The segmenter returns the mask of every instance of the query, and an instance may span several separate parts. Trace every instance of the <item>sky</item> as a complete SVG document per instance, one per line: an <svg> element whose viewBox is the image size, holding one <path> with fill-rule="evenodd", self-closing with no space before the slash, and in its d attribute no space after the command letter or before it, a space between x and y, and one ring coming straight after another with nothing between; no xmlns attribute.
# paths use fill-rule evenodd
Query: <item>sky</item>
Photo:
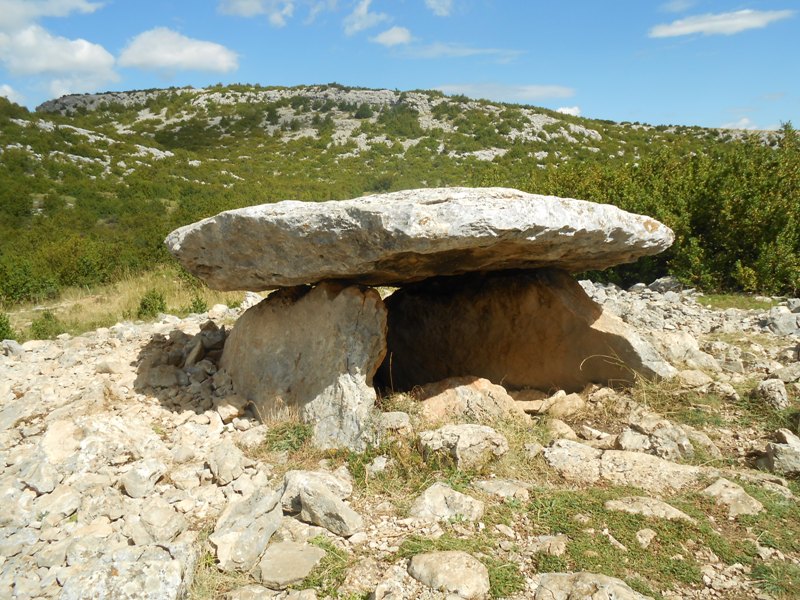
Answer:
<svg viewBox="0 0 800 600"><path fill-rule="evenodd" d="M0 0L0 95L32 108L48 99L69 93L240 83L287 86L336 82L353 86L404 90L437 89L446 93L540 106L587 117L620 121L772 130L788 120L800 126L800 0Z"/></svg>

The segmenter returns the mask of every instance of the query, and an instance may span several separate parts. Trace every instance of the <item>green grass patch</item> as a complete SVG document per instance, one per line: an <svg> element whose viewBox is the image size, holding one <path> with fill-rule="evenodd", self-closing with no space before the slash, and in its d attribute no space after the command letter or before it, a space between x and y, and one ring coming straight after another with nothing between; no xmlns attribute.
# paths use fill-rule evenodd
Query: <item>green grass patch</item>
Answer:
<svg viewBox="0 0 800 600"><path fill-rule="evenodd" d="M339 598L338 591L345 579L348 569L352 563L351 556L344 550L338 547L329 539L323 536L318 536L310 540L310 543L326 551L325 555L320 562L298 587L302 589L314 589L320 597L328 597Z"/></svg>
<svg viewBox="0 0 800 600"><path fill-rule="evenodd" d="M265 436L264 442L267 450L274 452L297 452L307 444L313 433L313 427L309 424L292 421L286 421L275 425L269 428Z"/></svg>
<svg viewBox="0 0 800 600"><path fill-rule="evenodd" d="M800 567L791 563L779 562L766 562L755 565L751 573L751 578L755 581L757 586L777 598L793 599L800 598Z"/></svg>

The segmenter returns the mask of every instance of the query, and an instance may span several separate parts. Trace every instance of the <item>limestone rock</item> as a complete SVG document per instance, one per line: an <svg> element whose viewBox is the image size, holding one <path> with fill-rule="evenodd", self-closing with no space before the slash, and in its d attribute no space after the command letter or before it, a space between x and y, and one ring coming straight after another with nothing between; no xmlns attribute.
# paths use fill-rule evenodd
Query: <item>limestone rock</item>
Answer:
<svg viewBox="0 0 800 600"><path fill-rule="evenodd" d="M735 518L742 514L747 515L754 515L760 513L764 507L760 502L747 494L741 486L724 478L721 478L703 490L702 493L716 499L717 504L727 505L729 518Z"/></svg>
<svg viewBox="0 0 800 600"><path fill-rule="evenodd" d="M239 448L230 440L226 440L214 448L209 458L208 463L210 469L214 477L219 484L224 486L230 483L237 478L243 473L245 464L247 460Z"/></svg>
<svg viewBox="0 0 800 600"><path fill-rule="evenodd" d="M409 574L417 580L434 589L449 594L454 594L461 598L473 600L482 600L488 597L490 586L488 571L485 565L467 553L459 551L444 551L419 554L411 558L408 569Z"/></svg>
<svg viewBox="0 0 800 600"><path fill-rule="evenodd" d="M534 600L576 600L580 599L605 600L652 600L651 598L637 593L621 580L603 575L584 572L576 573L547 573L539 575L539 584L534 595Z"/></svg>
<svg viewBox="0 0 800 600"><path fill-rule="evenodd" d="M662 501L652 498L640 496L626 497L607 501L604 505L606 510L625 512L631 514L636 514L648 517L677 521L683 521L689 523L695 523L695 520L681 511Z"/></svg>
<svg viewBox="0 0 800 600"><path fill-rule="evenodd" d="M576 393L567 394L562 390L554 395L544 400L538 412L549 415L556 418L562 418L569 417L585 409L586 403L582 397Z"/></svg>
<svg viewBox="0 0 800 600"><path fill-rule="evenodd" d="M157 481L161 478L167 470L167 466L162 462L154 458L147 458L131 464L129 469L121 478L122 487L129 496L133 498L141 498L150 494L153 490Z"/></svg>
<svg viewBox="0 0 800 600"><path fill-rule="evenodd" d="M496 420L505 418L526 419L526 415L502 386L496 385L485 379L474 377L455 377L423 386L417 393L421 402L420 414L428 421L436 422L459 418L467 418L479 423L490 423Z"/></svg>
<svg viewBox="0 0 800 600"><path fill-rule="evenodd" d="M343 500L349 497L353 492L351 476L345 467L332 472L319 471L290 470L284 476L284 481L281 499L283 510L289 513L298 513L302 507L300 497L301 490L308 485L313 484L321 485L329 489L338 499Z"/></svg>
<svg viewBox="0 0 800 600"><path fill-rule="evenodd" d="M256 412L262 419L288 409L297 410L303 420L314 425L314 443L321 448L348 448L362 451L375 437L373 414L376 397L371 380L385 354L386 310L377 292L353 286L347 287L332 283L323 283L314 288L293 288L274 293L239 317L226 343L221 364L232 379L236 392L253 403Z"/></svg>
<svg viewBox="0 0 800 600"><path fill-rule="evenodd" d="M555 267L574 272L605 268L664 251L675 240L671 230L651 218L627 213L615 207L576 200L534 195L503 188L443 188L412 190L335 202L304 202L288 201L229 211L171 232L165 243L183 266L217 290L261 290L337 279L372 285L398 285L439 275L451 275L477 271Z"/></svg>
<svg viewBox="0 0 800 600"><path fill-rule="evenodd" d="M106 564L91 563L66 579L59 598L63 600L81 600L87 598L113 598L117 600L180 600L186 591L184 583L184 571L179 560L139 560L133 562L117 561Z"/></svg>
<svg viewBox="0 0 800 600"><path fill-rule="evenodd" d="M483 516L484 510L483 502L456 491L446 484L439 482L432 485L416 499L409 511L410 516L432 520L441 521L460 516L469 521L477 521Z"/></svg>
<svg viewBox="0 0 800 600"><path fill-rule="evenodd" d="M293 584L298 583L303 580L324 557L326 553L324 549L308 544L302 544L294 542L280 542L270 544L259 563L260 579L263 584L272 589L282 590Z"/></svg>
<svg viewBox="0 0 800 600"><path fill-rule="evenodd" d="M760 467L765 468L771 471L794 477L800 476L800 438L784 428L776 432L777 443L771 443L767 444L766 453L759 459L758 463Z"/></svg>
<svg viewBox="0 0 800 600"><path fill-rule="evenodd" d="M683 489L697 481L704 471L699 467L678 464L647 454L616 450L603 451L574 441L561 439L543 450L547 463L569 481L591 484L602 480L615 485L637 487L656 493Z"/></svg>
<svg viewBox="0 0 800 600"><path fill-rule="evenodd" d="M493 459L498 458L507 452L509 448L506 438L490 427L484 425L466 424L448 425L434 431L425 431L420 433L420 444L425 457L441 452L455 463L456 467L461 470L470 469L480 469Z"/></svg>
<svg viewBox="0 0 800 600"><path fill-rule="evenodd" d="M348 537L363 529L363 520L360 515L341 500L327 487L317 482L309 482L300 489L300 497L301 511L298 518L306 522L323 527L339 536Z"/></svg>
<svg viewBox="0 0 800 600"><path fill-rule="evenodd" d="M760 382L753 391L753 395L758 399L763 401L773 408L779 410L787 408L789 404L788 395L784 382L780 379L767 379Z"/></svg>
<svg viewBox="0 0 800 600"><path fill-rule="evenodd" d="M217 522L213 533L209 536L209 540L215 547L220 569L224 571L238 570L249 571L255 564L267 546L272 535L280 525L282 516L279 493L265 488L260 488L244 499L230 503L221 514Z"/></svg>
<svg viewBox="0 0 800 600"><path fill-rule="evenodd" d="M523 502L527 502L530 496L528 488L526 485L516 481L501 479L477 480L473 485L480 490L504 499L515 499Z"/></svg>
<svg viewBox="0 0 800 600"><path fill-rule="evenodd" d="M635 372L647 378L670 377L676 372L633 330L591 300L576 281L565 272L551 269L527 272L478 274L452 278L438 278L402 288L386 298L389 320L387 359L379 372L380 381L401 390L446 378L471 375L484 378L508 388L562 389L571 392L581 391L587 383L631 382Z"/></svg>
<svg viewBox="0 0 800 600"><path fill-rule="evenodd" d="M534 554L539 553L546 554L552 556L563 556L566 552L569 538L563 534L557 535L547 535L537 536L533 538L529 547L530 552Z"/></svg>

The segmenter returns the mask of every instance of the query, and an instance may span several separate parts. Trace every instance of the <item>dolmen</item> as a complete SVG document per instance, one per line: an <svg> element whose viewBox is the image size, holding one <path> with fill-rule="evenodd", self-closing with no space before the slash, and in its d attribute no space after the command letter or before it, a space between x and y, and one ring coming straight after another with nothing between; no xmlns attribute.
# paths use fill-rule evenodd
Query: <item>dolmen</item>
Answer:
<svg viewBox="0 0 800 600"><path fill-rule="evenodd" d="M510 389L579 391L589 383L624 384L639 376L651 379L671 377L675 370L631 328L593 302L570 273L602 269L661 252L673 244L674 232L656 220L598 203L530 194L507 188L439 188L402 191L341 201L315 202L286 201L229 211L173 231L165 240L168 248L186 269L218 290L277 290L239 317L226 342L221 360L238 394L247 398L263 420L282 411L294 411L314 428L314 441L319 447L361 450L376 441L375 386L399 392L452 377L477 376ZM377 288L396 288L385 300Z"/></svg>

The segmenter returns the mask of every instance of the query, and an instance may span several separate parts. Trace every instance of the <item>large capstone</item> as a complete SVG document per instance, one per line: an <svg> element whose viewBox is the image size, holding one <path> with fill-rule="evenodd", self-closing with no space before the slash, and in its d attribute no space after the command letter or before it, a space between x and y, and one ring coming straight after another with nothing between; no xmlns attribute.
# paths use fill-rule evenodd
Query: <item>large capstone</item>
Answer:
<svg viewBox="0 0 800 600"><path fill-rule="evenodd" d="M376 290L327 282L311 288L305 286L280 290L246 311L236 323L225 345L221 365L230 375L237 393L252 402L257 413L264 419L295 410L303 421L313 424L315 445L322 448L346 448L362 450L374 439L375 425L373 415L376 395L371 381L385 354L386 309Z"/></svg>
<svg viewBox="0 0 800 600"><path fill-rule="evenodd" d="M471 375L488 379L509 389L529 388L580 391L590 382L630 384L637 374L652 379L671 377L676 372L648 343L617 317L606 312L589 298L579 284L563 270L546 270L479 274L433 279L398 290L385 300L389 312L388 351L379 376L382 384L398 391L451 377Z"/></svg>
<svg viewBox="0 0 800 600"><path fill-rule="evenodd" d="M184 267L218 290L261 290L300 285L333 279L370 285L401 285L433 277L477 272L554 267L570 272L602 269L661 252L670 246L674 238L672 230L651 218L628 213L613 206L532 194L505 188L442 188L410 190L343 201L319 202L286 201L224 212L214 217L175 230L166 239L167 246Z"/></svg>

